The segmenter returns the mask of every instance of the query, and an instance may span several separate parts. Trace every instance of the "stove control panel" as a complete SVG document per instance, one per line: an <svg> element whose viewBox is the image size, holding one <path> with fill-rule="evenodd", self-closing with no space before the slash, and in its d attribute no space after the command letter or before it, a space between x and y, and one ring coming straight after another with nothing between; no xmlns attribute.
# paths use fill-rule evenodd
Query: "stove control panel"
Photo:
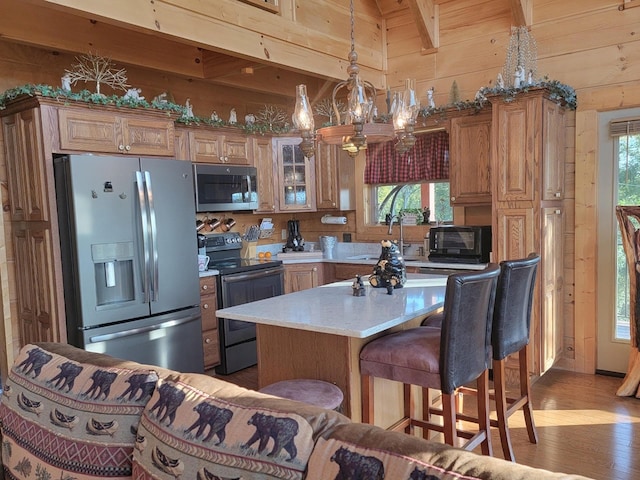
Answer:
<svg viewBox="0 0 640 480"><path fill-rule="evenodd" d="M205 234L206 239L205 241L207 250L210 251L223 250L240 249L242 245L242 240L241 235L237 232L228 232L224 233Z"/></svg>

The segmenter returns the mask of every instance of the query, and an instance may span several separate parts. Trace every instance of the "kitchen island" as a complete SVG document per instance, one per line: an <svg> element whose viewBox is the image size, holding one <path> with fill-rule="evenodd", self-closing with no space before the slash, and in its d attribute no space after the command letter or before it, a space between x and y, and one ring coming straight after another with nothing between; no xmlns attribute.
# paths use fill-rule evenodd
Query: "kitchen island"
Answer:
<svg viewBox="0 0 640 480"><path fill-rule="evenodd" d="M218 317L257 323L258 371L260 388L280 380L300 378L318 379L336 384L344 393L343 412L355 421L361 421L361 409L359 352L366 343L384 334L418 325L426 315L443 305L447 276L408 274L405 286L388 295L385 288L372 288L365 279L369 276L363 272L366 288L366 296L353 296L352 281L341 281L306 290L219 310L215 313ZM376 404L383 406L377 409L375 423L383 425L394 422L402 408L401 385L376 378L389 385L376 389Z"/></svg>

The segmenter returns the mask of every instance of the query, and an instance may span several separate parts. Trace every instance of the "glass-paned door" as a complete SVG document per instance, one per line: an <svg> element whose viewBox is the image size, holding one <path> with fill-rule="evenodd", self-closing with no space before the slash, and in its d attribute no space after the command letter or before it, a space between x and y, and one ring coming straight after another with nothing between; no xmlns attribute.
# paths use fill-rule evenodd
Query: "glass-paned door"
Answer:
<svg viewBox="0 0 640 480"><path fill-rule="evenodd" d="M626 373L629 355L630 329L630 305L629 274L622 242L622 235L615 214L615 205L640 205L640 129L625 129L623 124L630 119L636 118L640 128L640 109L601 113L599 124L598 195L597 203L598 213L598 289L597 293L598 303L597 369L601 371Z"/></svg>

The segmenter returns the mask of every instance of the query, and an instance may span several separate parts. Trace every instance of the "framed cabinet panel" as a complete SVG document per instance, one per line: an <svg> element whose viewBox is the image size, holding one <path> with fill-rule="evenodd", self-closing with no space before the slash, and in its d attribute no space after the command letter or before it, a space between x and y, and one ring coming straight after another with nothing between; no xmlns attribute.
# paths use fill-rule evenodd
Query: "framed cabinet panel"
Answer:
<svg viewBox="0 0 640 480"><path fill-rule="evenodd" d="M189 131L189 143L191 158L192 162L205 163L227 164L242 165L252 165L252 156L251 139L248 135L230 133L226 132L194 128Z"/></svg>
<svg viewBox="0 0 640 480"><path fill-rule="evenodd" d="M58 112L59 124L60 146L63 150L77 150L81 151L143 155L174 156L174 122L170 120L147 118L136 115L115 114L108 112L98 112L89 110L69 109L60 108Z"/></svg>
<svg viewBox="0 0 640 480"><path fill-rule="evenodd" d="M314 158L315 162L316 188L316 205L318 210L355 210L355 160L352 158L337 145L331 145L319 142L317 146Z"/></svg>
<svg viewBox="0 0 640 480"><path fill-rule="evenodd" d="M277 183L276 166L273 160L272 149L272 140L268 137L254 137L253 142L254 162L257 172L258 208L254 211L257 213L273 213L277 211L278 200L276 196L275 184Z"/></svg>
<svg viewBox="0 0 640 480"><path fill-rule="evenodd" d="M450 130L450 198L452 205L468 205L491 204L491 170L490 166L491 154L491 133L492 117L490 111L481 114L452 118Z"/></svg>
<svg viewBox="0 0 640 480"><path fill-rule="evenodd" d="M539 125L530 125L536 116L537 105L527 100L520 102L502 103L499 108L493 109L493 116L494 146L499 163L498 168L495 168L497 201L503 202L514 201L534 201L534 172L537 162L541 160L536 157L537 150L536 133L532 128L539 129Z"/></svg>
<svg viewBox="0 0 640 480"><path fill-rule="evenodd" d="M317 263L312 263L289 264L285 266L284 285L285 294L313 288L323 284L323 274L322 263Z"/></svg>
<svg viewBox="0 0 640 480"><path fill-rule="evenodd" d="M200 277L200 302L202 326L204 361L204 365L205 369L210 369L220 364L219 332L218 327L218 320L216 316L217 305L216 278L215 276Z"/></svg>
<svg viewBox="0 0 640 480"><path fill-rule="evenodd" d="M45 164L42 143L42 133L40 111L36 108L27 110L2 118L2 126L4 142L4 151L5 159L13 159L7 163L8 188L11 216L12 221L49 221L49 206L47 192L47 181L45 173Z"/></svg>

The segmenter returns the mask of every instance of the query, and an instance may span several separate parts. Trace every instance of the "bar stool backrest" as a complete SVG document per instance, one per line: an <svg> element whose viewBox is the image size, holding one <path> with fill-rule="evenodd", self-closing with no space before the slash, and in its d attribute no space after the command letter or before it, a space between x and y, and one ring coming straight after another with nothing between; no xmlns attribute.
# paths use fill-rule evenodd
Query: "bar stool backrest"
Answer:
<svg viewBox="0 0 640 480"><path fill-rule="evenodd" d="M478 378L489 366L490 359L489 352L497 279L501 268L496 264L490 264L485 270L475 272L454 274L448 277L445 296L444 311L440 343L440 363L441 389L443 393L450 394L457 388Z"/></svg>
<svg viewBox="0 0 640 480"><path fill-rule="evenodd" d="M513 353L520 351L529 341L532 302L537 270L540 259L538 254L534 253L523 259L504 261L500 263L501 272L498 280L495 303L492 336L493 359L501 360Z"/></svg>

